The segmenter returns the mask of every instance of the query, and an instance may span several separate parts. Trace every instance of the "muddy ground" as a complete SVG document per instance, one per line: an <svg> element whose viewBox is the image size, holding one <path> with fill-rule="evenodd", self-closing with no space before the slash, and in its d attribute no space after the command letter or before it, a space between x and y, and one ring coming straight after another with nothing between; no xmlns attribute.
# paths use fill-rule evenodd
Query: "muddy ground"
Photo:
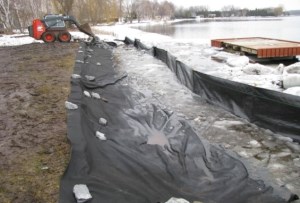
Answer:
<svg viewBox="0 0 300 203"><path fill-rule="evenodd" d="M69 160L70 152L70 146L66 137L66 112L64 104L69 93L70 85L70 76L73 68L76 51L79 45L75 43L64 44L60 43L54 43L52 44L33 44L11 47L1 47L0 50L0 202L33 203L57 202L60 178L64 171Z"/></svg>

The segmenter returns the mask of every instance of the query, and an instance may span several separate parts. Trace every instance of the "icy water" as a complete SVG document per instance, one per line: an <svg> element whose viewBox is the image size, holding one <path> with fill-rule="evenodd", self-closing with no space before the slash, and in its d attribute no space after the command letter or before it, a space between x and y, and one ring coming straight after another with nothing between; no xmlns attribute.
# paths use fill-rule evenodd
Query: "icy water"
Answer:
<svg viewBox="0 0 300 203"><path fill-rule="evenodd" d="M149 32L157 33L170 36L179 39L204 39L225 38L248 37L262 37L283 39L287 40L296 41L300 41L300 16L295 17L284 17L276 19L272 18L273 19L264 18L266 19L258 19L252 18L252 20L242 21L210 21L198 20L172 25L163 25L141 26L136 28L144 31Z"/></svg>
<svg viewBox="0 0 300 203"><path fill-rule="evenodd" d="M208 142L220 145L250 163L252 167L246 168L255 175L256 168L263 168L267 173L270 179L279 186L287 188L291 191L299 195L300 193L300 147L297 143L293 143L290 139L274 134L268 130L262 129L221 109L208 104L199 97L190 92L189 90L179 83L175 75L164 64L145 52L136 50L134 47L120 46L114 50L114 58L117 70L128 72L128 77L122 81L124 85L128 85L145 95L145 99L150 102L173 111L179 117L188 121L193 127L203 141L207 140Z"/></svg>

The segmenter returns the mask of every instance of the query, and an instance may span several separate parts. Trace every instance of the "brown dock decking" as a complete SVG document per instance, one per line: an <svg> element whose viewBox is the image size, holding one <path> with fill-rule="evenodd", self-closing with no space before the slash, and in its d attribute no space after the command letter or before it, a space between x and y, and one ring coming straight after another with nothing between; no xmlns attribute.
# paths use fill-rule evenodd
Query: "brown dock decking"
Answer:
<svg viewBox="0 0 300 203"><path fill-rule="evenodd" d="M221 39L217 39L211 40L211 45L215 47L222 47L239 51L253 55L256 55L257 58L275 58L290 57L294 57L300 54L300 42L287 41L283 40L267 38L255 37L249 38L241 38Z"/></svg>

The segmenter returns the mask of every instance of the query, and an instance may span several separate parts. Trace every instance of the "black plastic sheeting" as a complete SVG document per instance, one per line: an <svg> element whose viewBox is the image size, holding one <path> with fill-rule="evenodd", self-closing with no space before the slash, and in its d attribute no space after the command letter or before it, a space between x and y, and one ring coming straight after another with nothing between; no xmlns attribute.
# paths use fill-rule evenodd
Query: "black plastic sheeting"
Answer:
<svg viewBox="0 0 300 203"><path fill-rule="evenodd" d="M147 50L157 58L166 63L171 70L175 73L180 82L192 91L208 101L208 102L218 106L238 116L246 119L250 122L262 127L269 129L276 133L291 137L296 141L300 142L300 97L271 90L256 87L208 75L194 70L178 60L170 53L162 49L155 47L149 48L138 40L134 41L126 37L124 41L127 44L132 44L137 48Z"/></svg>
<svg viewBox="0 0 300 203"><path fill-rule="evenodd" d="M59 203L72 203L77 202L72 191L75 184L86 184L93 198L87 202L94 203L162 203L173 197L183 198L191 202L198 201L205 203L273 203L289 202L297 197L285 189L274 187L262 179L254 180L243 163L218 146L211 145L201 139L185 120L180 119L173 113L148 102L143 94L119 82L127 75L116 72L113 67L112 50L104 48L103 44L82 44L82 51L77 56L77 62L85 61L83 63L75 63L74 73L81 75L82 79L71 79L71 93L68 100L78 105L78 110L69 110L67 115L68 137L72 146L71 160L61 180ZM103 99L90 98L83 95L83 91L99 93ZM108 140L99 140L95 135L96 131L104 133ZM98 123L99 118L105 118L109 123L105 126ZM96 77L94 81L89 81L84 78L87 75ZM184 71L184 68L178 69L178 71Z"/></svg>

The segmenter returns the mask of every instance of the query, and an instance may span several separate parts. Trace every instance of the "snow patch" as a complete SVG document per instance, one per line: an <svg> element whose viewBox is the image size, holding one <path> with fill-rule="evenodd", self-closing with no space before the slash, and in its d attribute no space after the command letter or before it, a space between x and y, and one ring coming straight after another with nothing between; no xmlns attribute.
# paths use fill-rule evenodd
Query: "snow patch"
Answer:
<svg viewBox="0 0 300 203"><path fill-rule="evenodd" d="M283 73L283 86L286 90L287 89L291 87L300 86L300 62L293 64L284 68Z"/></svg>
<svg viewBox="0 0 300 203"><path fill-rule="evenodd" d="M279 74L278 70L270 67L259 64L255 63L257 64L249 64L246 66L242 68L242 70L245 74L252 75L266 75L275 74Z"/></svg>
<svg viewBox="0 0 300 203"><path fill-rule="evenodd" d="M285 90L282 92L293 95L300 96L300 86L296 87L292 87Z"/></svg>
<svg viewBox="0 0 300 203"><path fill-rule="evenodd" d="M228 58L226 62L229 66L234 67L243 67L249 64L249 58L245 56L242 56L235 58L236 57L232 58Z"/></svg>
<svg viewBox="0 0 300 203"><path fill-rule="evenodd" d="M189 203L189 201L185 200L186 199L172 197L171 199L170 199L166 202L164 203Z"/></svg>
<svg viewBox="0 0 300 203"><path fill-rule="evenodd" d="M222 121L217 121L212 125L215 127L222 129L227 129L233 126L245 125L244 124L244 123L240 121L235 121L226 120Z"/></svg>
<svg viewBox="0 0 300 203"><path fill-rule="evenodd" d="M14 34L12 35L1 35L0 38L0 46L17 46L26 44L37 43L43 43L43 41L39 40L35 40L34 38L30 37L27 35Z"/></svg>

